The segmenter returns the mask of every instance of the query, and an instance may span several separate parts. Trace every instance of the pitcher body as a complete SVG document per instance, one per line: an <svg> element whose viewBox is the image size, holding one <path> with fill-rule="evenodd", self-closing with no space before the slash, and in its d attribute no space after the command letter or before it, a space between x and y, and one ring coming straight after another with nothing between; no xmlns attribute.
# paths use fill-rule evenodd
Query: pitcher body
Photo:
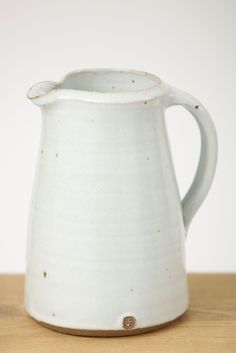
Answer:
<svg viewBox="0 0 236 353"><path fill-rule="evenodd" d="M167 106L177 104L172 99L177 99L170 88L153 75L135 71L134 70L85 70L69 74L59 83L44 82L33 87L29 92L29 96L42 110L42 131L29 221L25 297L26 308L29 314L44 325L62 332L87 335L110 336L134 334L148 331L173 320L185 312L188 305L188 293L185 266L184 244L188 223L210 186L213 177L216 160L216 140L213 126L203 107L194 101L189 110L197 114L201 130L201 115L209 125L206 129L210 137L210 156L203 155L192 187L182 204L179 194L172 163L167 136L164 113ZM210 171L204 167L204 162L212 164ZM195 190L200 181L202 186ZM189 103L193 97L188 96Z"/></svg>

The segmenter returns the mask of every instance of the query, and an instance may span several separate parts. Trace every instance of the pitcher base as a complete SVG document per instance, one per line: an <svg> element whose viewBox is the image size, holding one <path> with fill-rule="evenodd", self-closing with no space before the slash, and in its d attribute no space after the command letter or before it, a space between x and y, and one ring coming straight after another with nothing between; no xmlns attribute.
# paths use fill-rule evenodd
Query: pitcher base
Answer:
<svg viewBox="0 0 236 353"><path fill-rule="evenodd" d="M164 327L172 323L180 318L184 315L184 313L172 320L164 323L152 326L145 327L127 330L123 329L124 330L101 330L79 329L63 327L50 324L40 321L36 320L38 323L47 328L61 333L72 335L80 336L101 337L119 337L124 336L137 335L149 332L151 332Z"/></svg>

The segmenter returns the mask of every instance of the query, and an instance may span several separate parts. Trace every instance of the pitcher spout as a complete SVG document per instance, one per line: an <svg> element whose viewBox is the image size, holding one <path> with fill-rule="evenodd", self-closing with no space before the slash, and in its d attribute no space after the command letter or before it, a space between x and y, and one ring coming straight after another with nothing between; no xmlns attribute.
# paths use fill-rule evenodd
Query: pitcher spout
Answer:
<svg viewBox="0 0 236 353"><path fill-rule="evenodd" d="M27 94L27 98L28 98L35 104L39 106L45 105L51 102L55 99L54 94L55 96L55 89L58 85L58 83L56 82L48 81L44 81L36 84L32 86L29 90Z"/></svg>

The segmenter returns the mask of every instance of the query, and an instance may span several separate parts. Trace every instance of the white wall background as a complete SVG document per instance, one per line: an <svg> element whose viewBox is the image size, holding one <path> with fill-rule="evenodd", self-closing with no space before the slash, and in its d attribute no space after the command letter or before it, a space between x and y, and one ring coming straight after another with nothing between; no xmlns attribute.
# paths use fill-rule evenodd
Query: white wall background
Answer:
<svg viewBox="0 0 236 353"><path fill-rule="evenodd" d="M236 145L235 87L236 77L236 2L232 0L99 0L40 0L8 0L0 3L0 93L1 97L0 112L0 159L1 163L0 184L0 272L24 272L27 221L29 205L41 125L39 110L26 99L25 94L29 87L38 81L60 79L67 71L87 67L124 67L141 69L155 73L167 82L191 93L201 100L211 113L217 128L219 140L219 159L217 173L213 186L205 202L193 221L187 242L187 271L216 272L236 271L236 167L235 163ZM172 148L181 195L186 191L193 177L199 153L199 135L195 122L182 107L168 109L167 118Z"/></svg>

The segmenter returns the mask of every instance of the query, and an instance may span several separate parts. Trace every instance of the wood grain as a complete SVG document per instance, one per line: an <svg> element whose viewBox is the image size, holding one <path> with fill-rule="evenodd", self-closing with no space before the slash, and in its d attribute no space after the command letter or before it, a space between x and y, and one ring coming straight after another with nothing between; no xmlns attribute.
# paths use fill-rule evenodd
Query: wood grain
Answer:
<svg viewBox="0 0 236 353"><path fill-rule="evenodd" d="M236 275L231 274L219 275L199 275L195 274L189 276L190 296L190 307L186 314L175 322L164 328L154 332L141 335L117 338L94 338L70 336L52 331L41 326L28 316L24 311L23 298L23 276L11 275L0 276L0 353L46 353L117 353L184 353L236 353Z"/></svg>

